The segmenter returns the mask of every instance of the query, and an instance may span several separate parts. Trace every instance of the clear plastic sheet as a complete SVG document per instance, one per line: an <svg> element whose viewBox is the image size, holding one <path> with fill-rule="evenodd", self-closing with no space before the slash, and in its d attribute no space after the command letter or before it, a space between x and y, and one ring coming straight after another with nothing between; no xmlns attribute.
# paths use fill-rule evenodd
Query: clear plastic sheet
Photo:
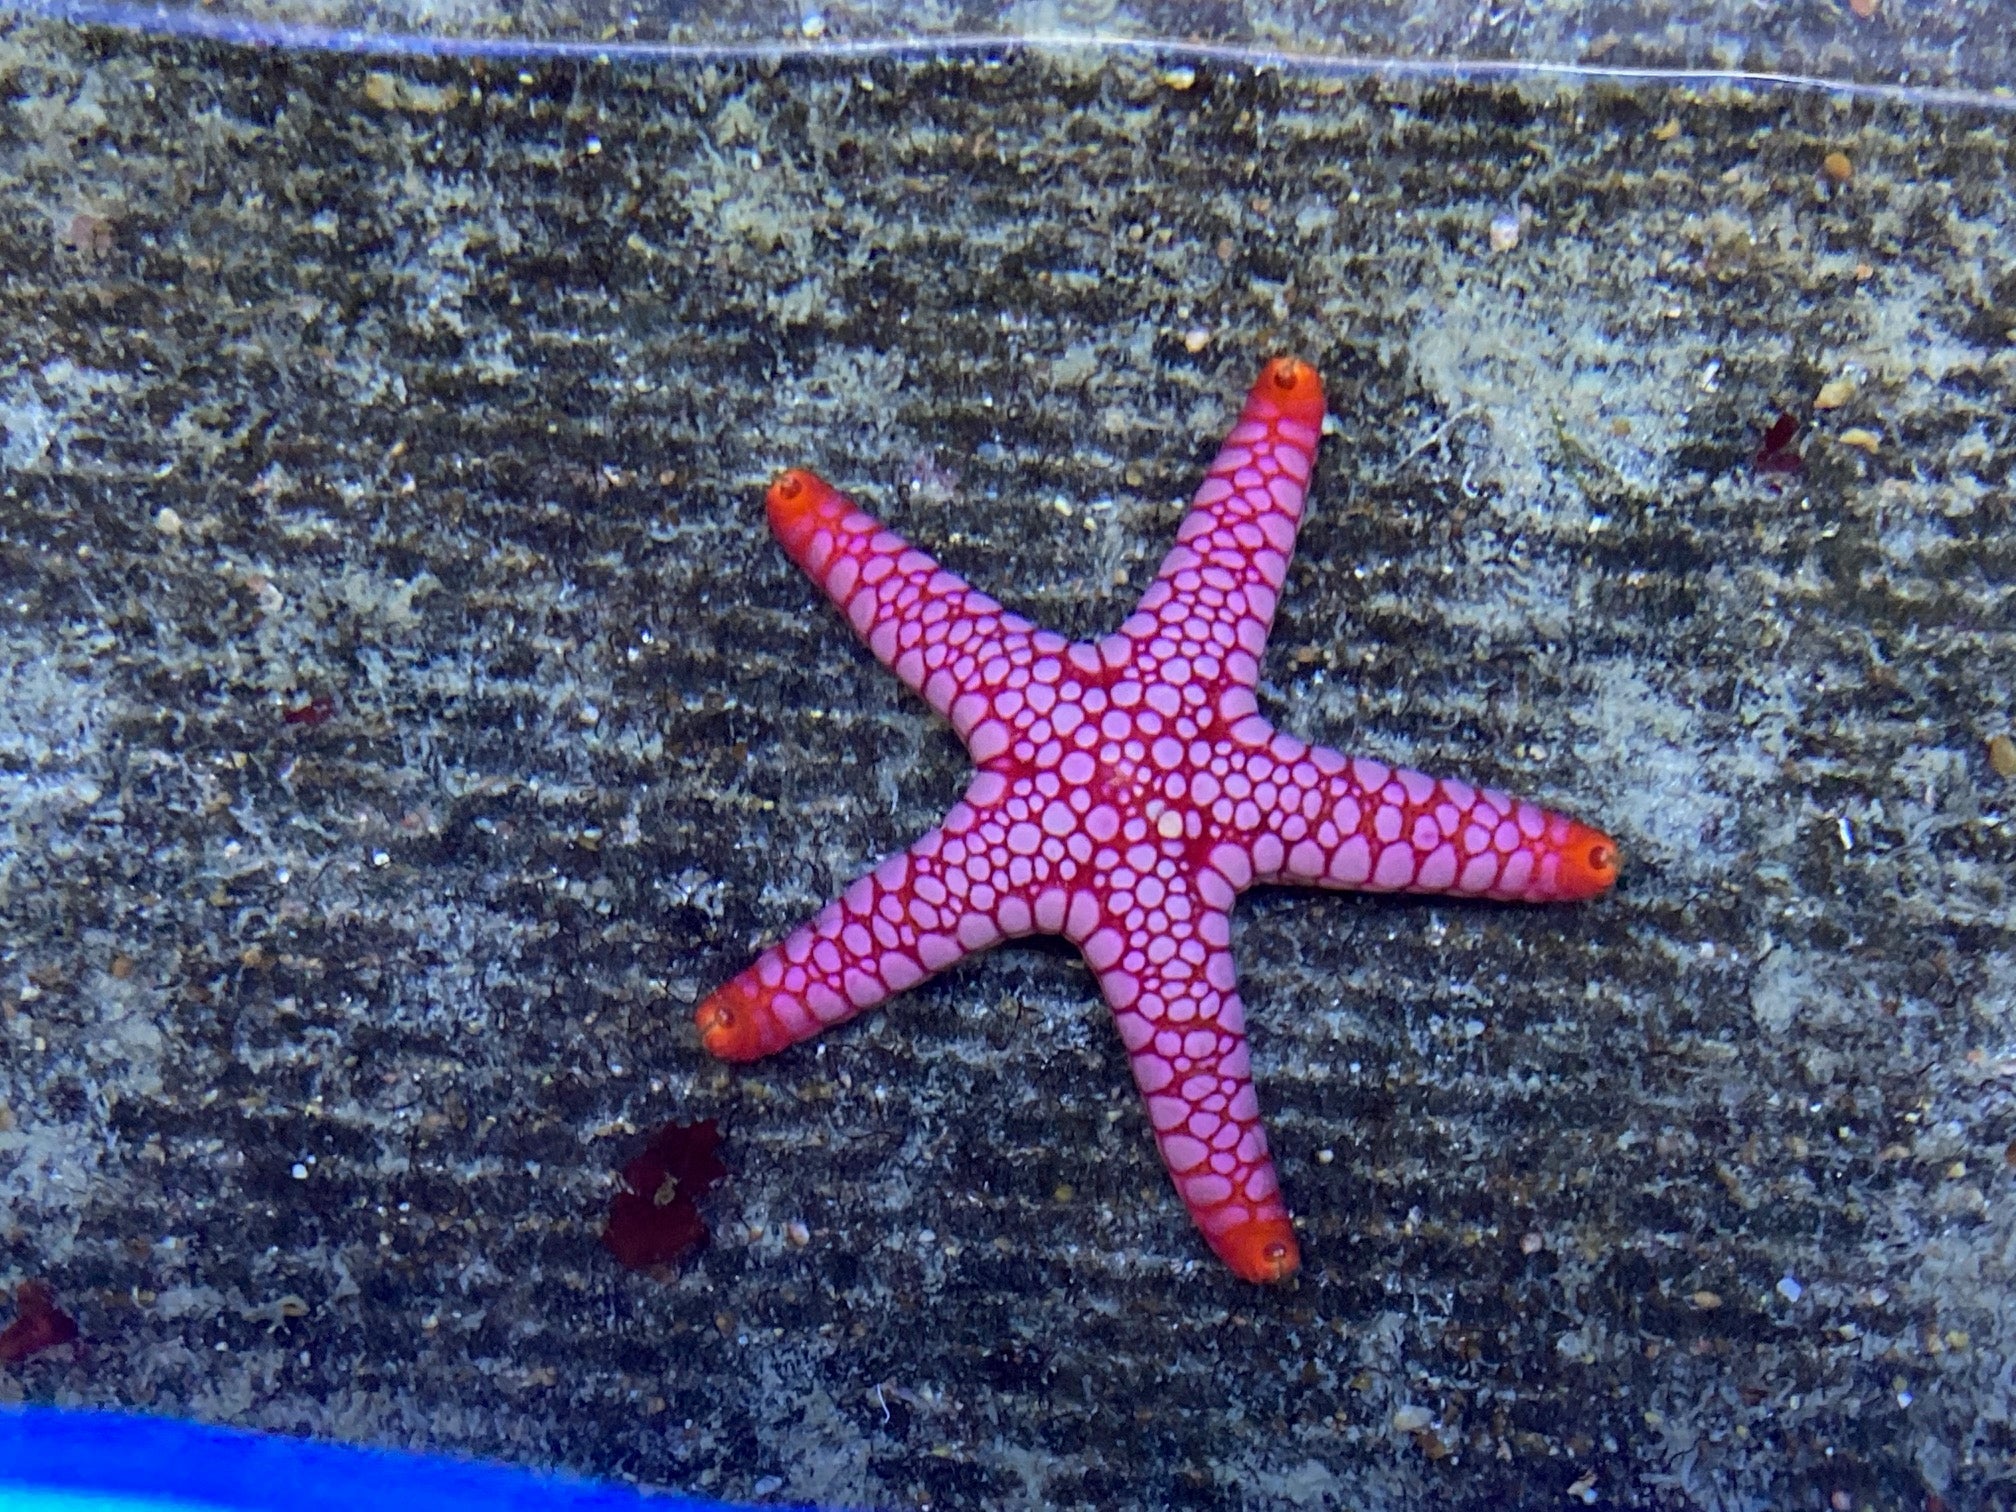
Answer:
<svg viewBox="0 0 2016 1512"><path fill-rule="evenodd" d="M272 45L375 52L656 58L974 52L1011 47L1091 47L1263 67L1470 76L1521 73L1785 84L1903 97L1924 103L2016 109L2016 5L2010 0L1534 0L1126 0L1020 0L1000 6L942 0L729 0L328 0L24 0L26 9L79 21Z"/></svg>

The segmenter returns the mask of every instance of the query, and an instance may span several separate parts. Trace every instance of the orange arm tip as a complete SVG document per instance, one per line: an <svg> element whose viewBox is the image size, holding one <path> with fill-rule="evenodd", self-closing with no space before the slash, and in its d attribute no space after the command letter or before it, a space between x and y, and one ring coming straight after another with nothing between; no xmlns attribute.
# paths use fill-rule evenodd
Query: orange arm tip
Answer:
<svg viewBox="0 0 2016 1512"><path fill-rule="evenodd" d="M1560 848L1560 887L1563 900L1576 901L1595 897L1611 888L1617 879L1621 853L1615 841L1605 833L1578 821L1571 821L1569 835Z"/></svg>
<svg viewBox="0 0 2016 1512"><path fill-rule="evenodd" d="M1282 1218L1254 1218L1217 1236L1207 1235L1207 1240L1232 1270L1243 1279L1258 1284L1270 1284L1286 1280L1298 1271L1300 1264L1299 1246L1289 1220Z"/></svg>
<svg viewBox="0 0 2016 1512"><path fill-rule="evenodd" d="M1265 393L1281 413L1315 427L1321 425L1326 403L1323 383L1314 366L1297 357L1285 356L1273 359L1266 365L1256 386L1256 393Z"/></svg>
<svg viewBox="0 0 2016 1512"><path fill-rule="evenodd" d="M773 531L789 550L795 553L809 541L823 519L838 520L846 511L846 503L838 492L816 474L806 469L790 469L779 475L771 485L766 496L767 515Z"/></svg>
<svg viewBox="0 0 2016 1512"><path fill-rule="evenodd" d="M775 1022L765 1009L765 992L761 985L747 979L750 974L746 972L724 984L701 1003L695 1012L695 1022L707 1052L723 1060L745 1062L759 1058L789 1042L765 1031Z"/></svg>

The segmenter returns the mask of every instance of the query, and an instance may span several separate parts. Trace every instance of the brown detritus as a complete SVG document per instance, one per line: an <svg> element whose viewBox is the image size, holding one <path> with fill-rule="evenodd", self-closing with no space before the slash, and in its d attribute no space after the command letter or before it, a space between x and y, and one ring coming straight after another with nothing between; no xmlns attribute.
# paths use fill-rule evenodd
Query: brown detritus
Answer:
<svg viewBox="0 0 2016 1512"><path fill-rule="evenodd" d="M1987 740L1987 753L1991 768L1997 775L2006 779L2016 777L2016 738L2005 732L1997 732Z"/></svg>
<svg viewBox="0 0 2016 1512"><path fill-rule="evenodd" d="M63 251L86 260L96 260L105 256L111 251L114 239L112 222L106 215L79 209L60 218L57 236L58 244Z"/></svg>

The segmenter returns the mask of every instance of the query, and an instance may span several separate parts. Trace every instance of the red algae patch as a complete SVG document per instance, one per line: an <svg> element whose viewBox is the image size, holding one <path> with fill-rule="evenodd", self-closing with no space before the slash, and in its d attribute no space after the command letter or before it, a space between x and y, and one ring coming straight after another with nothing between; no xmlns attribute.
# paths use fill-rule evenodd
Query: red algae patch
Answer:
<svg viewBox="0 0 2016 1512"><path fill-rule="evenodd" d="M1754 466L1759 473L1784 475L1795 474L1803 470L1804 458L1796 443L1801 427L1799 421L1789 413L1781 412L1766 430L1754 457Z"/></svg>
<svg viewBox="0 0 2016 1512"><path fill-rule="evenodd" d="M601 1243L627 1269L645 1271L675 1263L705 1246L711 1234L697 1207L698 1200L729 1172L716 1156L719 1136L715 1120L704 1120L691 1125L668 1123L656 1131L646 1149L623 1168L620 1190L612 1202Z"/></svg>
<svg viewBox="0 0 2016 1512"><path fill-rule="evenodd" d="M76 1341L79 1332L77 1322L57 1306L54 1292L43 1281L26 1280L15 1291L16 1318L0 1333L0 1364L18 1364L37 1354Z"/></svg>

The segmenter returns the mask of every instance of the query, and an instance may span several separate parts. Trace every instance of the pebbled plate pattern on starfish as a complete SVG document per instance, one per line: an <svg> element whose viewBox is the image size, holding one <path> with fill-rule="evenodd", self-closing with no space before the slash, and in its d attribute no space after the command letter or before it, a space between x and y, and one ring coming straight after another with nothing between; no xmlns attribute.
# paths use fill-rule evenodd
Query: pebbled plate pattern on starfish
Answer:
<svg viewBox="0 0 2016 1512"><path fill-rule="evenodd" d="M1501 792L1304 744L1261 716L1253 690L1304 506L1325 411L1322 382L1310 364L1282 357L1264 368L1151 586L1118 631L1096 642L1071 642L1008 612L807 471L786 471L768 491L768 519L787 553L829 596L877 658L954 725L978 770L940 825L874 869L700 1004L695 1017L708 1051L727 1060L753 1060L809 1038L1009 937L1059 933L1080 948L1112 1010L1167 1170L1207 1244L1243 1279L1272 1283L1296 1272L1300 1254L1261 1124L1229 941L1233 899L1256 883L1451 894L1524 902L1587 900L1613 884L1618 850L1604 833Z"/></svg>

